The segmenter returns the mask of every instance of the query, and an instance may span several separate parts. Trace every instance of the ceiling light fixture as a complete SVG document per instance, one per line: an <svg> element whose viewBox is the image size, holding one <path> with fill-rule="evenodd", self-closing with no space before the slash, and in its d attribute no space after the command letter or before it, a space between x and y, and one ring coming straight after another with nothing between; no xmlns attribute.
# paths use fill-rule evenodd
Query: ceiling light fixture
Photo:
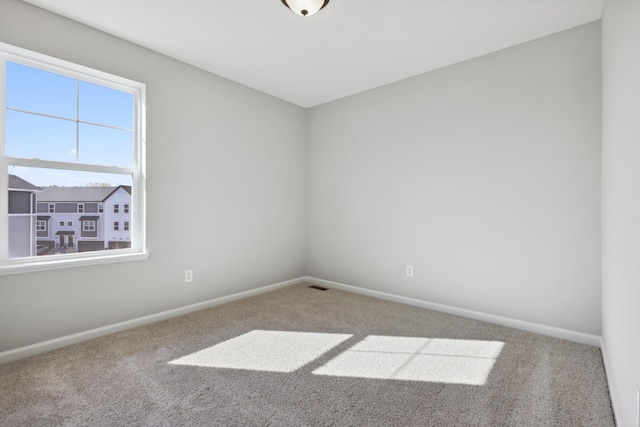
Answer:
<svg viewBox="0 0 640 427"><path fill-rule="evenodd" d="M329 0L281 0L283 4L297 14L303 16L309 16L314 14L325 7L328 4Z"/></svg>

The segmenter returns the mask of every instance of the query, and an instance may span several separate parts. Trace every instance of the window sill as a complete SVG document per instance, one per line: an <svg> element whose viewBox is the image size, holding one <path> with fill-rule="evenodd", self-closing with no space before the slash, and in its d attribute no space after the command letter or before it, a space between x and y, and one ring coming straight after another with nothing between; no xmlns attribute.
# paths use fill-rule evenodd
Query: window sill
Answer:
<svg viewBox="0 0 640 427"><path fill-rule="evenodd" d="M112 254L78 258L70 258L41 261L15 262L9 262L0 266L0 276L24 273L38 272L54 270L105 264L132 261L146 260L150 255L146 252L130 252L122 254Z"/></svg>

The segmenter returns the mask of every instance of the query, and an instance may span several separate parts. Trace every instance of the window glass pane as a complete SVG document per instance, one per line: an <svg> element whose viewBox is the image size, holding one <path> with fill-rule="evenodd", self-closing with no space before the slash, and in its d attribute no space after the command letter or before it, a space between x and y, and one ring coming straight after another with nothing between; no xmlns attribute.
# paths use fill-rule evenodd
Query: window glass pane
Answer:
<svg viewBox="0 0 640 427"><path fill-rule="evenodd" d="M99 213L78 212L78 205L99 202L107 206L118 204L131 203L131 193L132 175L72 171L68 170L11 166L9 170L9 211L20 212L9 216L9 258L15 257L55 255L83 252L130 248L132 239L131 231L119 229L115 234L112 228L114 217L109 211ZM26 205L28 197L20 197L25 194L35 194L36 211L32 214Z"/></svg>
<svg viewBox="0 0 640 427"><path fill-rule="evenodd" d="M129 187L132 185L132 176L129 174L120 174L92 172L73 171L69 170L16 166L10 166L8 171L9 175L16 176L34 186L39 187L57 186L60 187L116 187L121 185ZM76 207L78 202L86 202L87 200L78 199L76 202ZM42 200L39 196L37 201L42 202ZM96 200L88 200L94 202Z"/></svg>
<svg viewBox="0 0 640 427"><path fill-rule="evenodd" d="M76 119L76 80L71 78L8 61L6 68L6 107L73 119Z"/></svg>
<svg viewBox="0 0 640 427"><path fill-rule="evenodd" d="M133 132L80 123L79 132L79 142L80 150L79 161L82 163L95 164L109 166L131 167L133 164Z"/></svg>
<svg viewBox="0 0 640 427"><path fill-rule="evenodd" d="M129 129L133 129L133 95L129 93L86 82L80 80L79 85L79 117L81 121L95 123L122 128Z"/></svg>
<svg viewBox="0 0 640 427"><path fill-rule="evenodd" d="M9 198L8 202L9 206L8 213L11 214L29 214L33 211L31 206L32 202L31 193L23 191L15 191L9 193Z"/></svg>
<svg viewBox="0 0 640 427"><path fill-rule="evenodd" d="M6 114L6 154L9 156L26 158L30 159L35 158L46 160L76 162L76 127L74 122L8 110Z"/></svg>
<svg viewBox="0 0 640 427"><path fill-rule="evenodd" d="M37 53L3 44L0 52L14 59L5 62L0 78L0 95L6 108L2 112L3 130L0 160L5 169L0 171L0 181L8 183L8 193L3 197L9 204L0 208L6 217L1 222L9 228L0 232L0 270L23 269L23 263L7 262L12 258L25 257L24 266L31 264L44 269L50 264L37 258L58 255L65 265L93 263L91 256L60 256L66 254L134 248L133 255L143 254L144 242L131 240L144 230L144 206L133 205L132 194L143 194L145 178L141 169L145 159L139 136L144 133L144 123L136 120L138 112L144 117L144 85L127 79L46 57ZM102 259L105 254L97 254L96 260ZM114 232L113 224L117 222L119 226Z"/></svg>

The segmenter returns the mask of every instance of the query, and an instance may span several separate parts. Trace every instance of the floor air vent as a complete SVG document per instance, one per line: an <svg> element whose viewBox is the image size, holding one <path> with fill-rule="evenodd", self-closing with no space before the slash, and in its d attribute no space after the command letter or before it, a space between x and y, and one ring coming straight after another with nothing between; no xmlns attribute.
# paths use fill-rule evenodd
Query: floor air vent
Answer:
<svg viewBox="0 0 640 427"><path fill-rule="evenodd" d="M308 287L314 289L322 291L325 291L329 289L327 288L326 288L319 286L315 285L311 285L311 286Z"/></svg>

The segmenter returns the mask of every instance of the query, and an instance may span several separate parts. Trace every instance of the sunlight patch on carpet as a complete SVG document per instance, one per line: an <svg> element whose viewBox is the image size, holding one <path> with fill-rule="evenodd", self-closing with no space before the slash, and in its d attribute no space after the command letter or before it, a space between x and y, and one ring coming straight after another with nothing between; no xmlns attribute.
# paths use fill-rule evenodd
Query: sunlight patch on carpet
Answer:
<svg viewBox="0 0 640 427"><path fill-rule="evenodd" d="M380 379L407 380L453 384L484 385L492 368L504 345L504 342L492 341L465 340L383 336L369 336L312 373L318 375Z"/></svg>
<svg viewBox="0 0 640 427"><path fill-rule="evenodd" d="M184 365L206 367L252 370L275 372L292 372L311 362L352 336L348 334L341 334L255 330L202 350L169 362L174 365Z"/></svg>

